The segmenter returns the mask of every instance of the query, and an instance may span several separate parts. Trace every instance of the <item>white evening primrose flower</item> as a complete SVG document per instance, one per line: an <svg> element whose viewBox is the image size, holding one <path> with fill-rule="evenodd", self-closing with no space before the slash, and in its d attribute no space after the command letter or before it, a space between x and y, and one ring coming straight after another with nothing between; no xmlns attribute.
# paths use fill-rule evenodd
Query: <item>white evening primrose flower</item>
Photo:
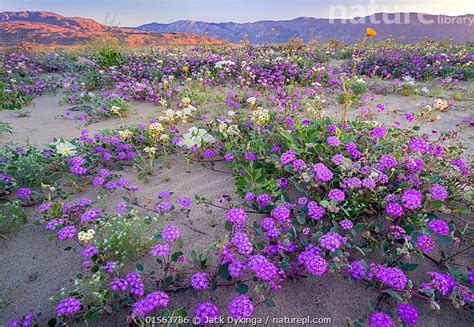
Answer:
<svg viewBox="0 0 474 327"><path fill-rule="evenodd" d="M56 145L56 152L64 156L72 156L76 154L77 153L76 148L77 147L68 142L61 142Z"/></svg>

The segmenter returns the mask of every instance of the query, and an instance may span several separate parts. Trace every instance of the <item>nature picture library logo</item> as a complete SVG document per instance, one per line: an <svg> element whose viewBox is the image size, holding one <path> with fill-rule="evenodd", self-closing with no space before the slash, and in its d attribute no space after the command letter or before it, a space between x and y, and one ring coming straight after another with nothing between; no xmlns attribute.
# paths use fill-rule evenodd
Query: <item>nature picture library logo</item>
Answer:
<svg viewBox="0 0 474 327"><path fill-rule="evenodd" d="M398 6L391 4L391 6L379 4L374 0L370 0L368 4L360 4L350 5L338 4L329 6L329 23L333 25L336 21L345 24L364 24L368 23L373 24L401 24L420 23L424 25L440 24L443 25L463 25L474 26L474 15L455 16L443 15L437 15L421 13L414 13L406 12L402 6ZM347 19L343 17L355 17L351 19ZM374 12L381 14L373 14Z"/></svg>

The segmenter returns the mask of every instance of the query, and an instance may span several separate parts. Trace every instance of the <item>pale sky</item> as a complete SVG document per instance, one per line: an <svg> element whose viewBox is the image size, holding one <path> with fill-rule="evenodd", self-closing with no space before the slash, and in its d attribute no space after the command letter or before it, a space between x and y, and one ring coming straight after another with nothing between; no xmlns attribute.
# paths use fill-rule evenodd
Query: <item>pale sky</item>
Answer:
<svg viewBox="0 0 474 327"><path fill-rule="evenodd" d="M472 13L472 0L404 0L398 1L378 0L227 0L0 0L0 11L12 11L33 10L52 11L67 16L77 16L91 18L104 23L108 13L110 19L114 17L113 25L134 26L152 22L167 23L182 19L199 20L217 22L228 21L245 22L269 19L273 20L290 19L302 16L313 17L350 18L354 16L362 16L369 15L375 12L418 12L435 14L458 15ZM343 6L336 10L331 10L331 6Z"/></svg>

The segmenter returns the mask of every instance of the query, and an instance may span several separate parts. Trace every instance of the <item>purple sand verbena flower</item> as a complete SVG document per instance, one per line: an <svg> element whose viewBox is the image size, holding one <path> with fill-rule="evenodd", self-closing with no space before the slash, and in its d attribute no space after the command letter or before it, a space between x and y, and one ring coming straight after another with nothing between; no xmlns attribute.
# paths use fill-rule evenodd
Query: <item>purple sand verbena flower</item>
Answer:
<svg viewBox="0 0 474 327"><path fill-rule="evenodd" d="M78 299L74 297L68 297L58 302L58 303L55 308L56 311L59 316L66 315L71 315L79 311L81 306L81 301Z"/></svg>

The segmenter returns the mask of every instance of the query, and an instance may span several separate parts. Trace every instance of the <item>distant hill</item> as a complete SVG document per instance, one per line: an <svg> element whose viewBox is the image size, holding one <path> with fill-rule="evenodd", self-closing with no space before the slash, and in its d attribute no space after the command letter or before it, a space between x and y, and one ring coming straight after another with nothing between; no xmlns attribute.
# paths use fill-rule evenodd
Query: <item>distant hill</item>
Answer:
<svg viewBox="0 0 474 327"><path fill-rule="evenodd" d="M17 46L21 44L26 46L39 47L63 47L80 46L96 39L105 39L112 38L121 40L126 44L132 46L163 45L211 44L224 42L213 39L183 32L169 32L157 33L127 28L111 27L101 24L91 19L76 17L65 17L52 12L34 11L24 11L20 12L4 12L0 13L0 48L5 48Z"/></svg>
<svg viewBox="0 0 474 327"><path fill-rule="evenodd" d="M427 40L440 41L444 40L465 41L474 41L474 15L454 16L440 16L423 14L421 20L418 13L377 13L370 16L353 19L363 22L356 25L347 20L332 20L324 18L318 18L302 17L290 20L273 21L269 20L245 23L226 22L220 23L212 23L200 21L182 20L168 24L154 23L146 24L135 28L139 30L158 32L183 32L209 36L217 36L221 39L236 43L243 39L244 33L248 33L248 39L253 43L259 44L264 43L283 43L294 37L300 37L306 42L317 36L322 41L335 39L345 42L354 42L363 35L365 28L370 26L376 29L378 33L378 39L384 39L390 36L398 38L402 37L404 42ZM385 23L375 24L370 21L381 21L384 16L386 22L393 21L397 14L401 18L399 23ZM434 22L431 24L423 24L423 20Z"/></svg>

